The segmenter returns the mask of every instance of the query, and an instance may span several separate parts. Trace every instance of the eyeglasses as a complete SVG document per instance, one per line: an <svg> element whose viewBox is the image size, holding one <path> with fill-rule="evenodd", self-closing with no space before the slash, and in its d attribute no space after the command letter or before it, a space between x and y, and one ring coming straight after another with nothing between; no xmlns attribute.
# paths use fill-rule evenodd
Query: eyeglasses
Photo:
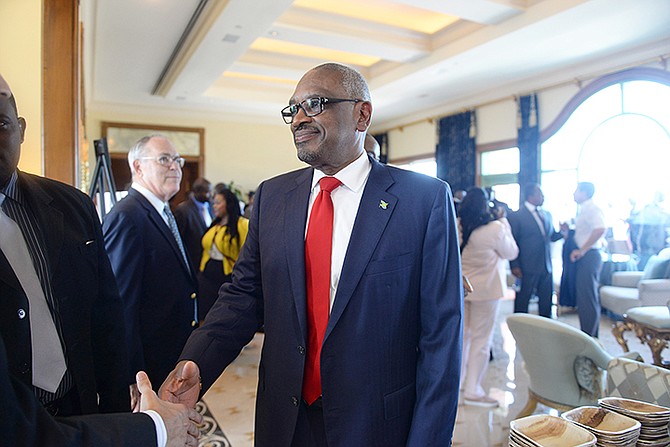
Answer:
<svg viewBox="0 0 670 447"><path fill-rule="evenodd" d="M154 160L162 166L167 167L167 168L171 167L173 163L177 163L180 168L183 168L185 161L184 157L178 156L171 157L166 155L160 155L162 156L150 157L140 157L140 160Z"/></svg>
<svg viewBox="0 0 670 447"><path fill-rule="evenodd" d="M281 114L286 124L291 124L299 109L302 109L306 116L311 117L318 115L322 113L326 104L333 104L343 102L353 102L355 103L363 101L359 99L344 99L320 97L314 97L312 98L308 98L299 103L290 105L281 110Z"/></svg>

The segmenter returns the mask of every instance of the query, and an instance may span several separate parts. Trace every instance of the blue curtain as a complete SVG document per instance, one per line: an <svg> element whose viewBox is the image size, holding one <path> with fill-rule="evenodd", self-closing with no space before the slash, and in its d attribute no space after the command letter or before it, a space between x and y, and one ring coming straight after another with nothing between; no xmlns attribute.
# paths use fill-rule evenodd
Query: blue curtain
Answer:
<svg viewBox="0 0 670 447"><path fill-rule="evenodd" d="M537 94L526 95L518 98L518 113L517 117L518 137L518 145L520 156L520 164L518 178L518 183L523 191L523 185L530 183L539 183L540 167L539 123L539 114L537 98ZM520 197L520 203L524 200Z"/></svg>
<svg viewBox="0 0 670 447"><path fill-rule="evenodd" d="M476 168L475 151L476 124L474 111L468 111L462 113L445 117L439 120L438 126L439 132L439 137L436 149L437 177L448 182L453 191L466 190L475 185L475 172Z"/></svg>

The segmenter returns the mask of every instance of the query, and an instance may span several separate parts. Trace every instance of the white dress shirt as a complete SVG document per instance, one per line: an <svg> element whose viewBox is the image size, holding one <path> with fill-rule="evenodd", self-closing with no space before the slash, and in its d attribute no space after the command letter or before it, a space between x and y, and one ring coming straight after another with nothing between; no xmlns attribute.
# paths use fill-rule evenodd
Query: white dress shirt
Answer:
<svg viewBox="0 0 670 447"><path fill-rule="evenodd" d="M366 153L364 151L356 160L334 175L343 184L331 192L334 210L333 235L331 262L330 307L332 309L346 253L361 199L371 169L371 165ZM309 203L307 225L309 224L309 218L313 204L320 191L319 180L327 175L315 169L313 174L311 195ZM307 228L304 229L306 236Z"/></svg>
<svg viewBox="0 0 670 447"><path fill-rule="evenodd" d="M546 235L545 230L544 223L541 219L539 215L539 211L536 206L527 201L525 202L524 203L525 207L529 210L534 219L538 225L543 235Z"/></svg>
<svg viewBox="0 0 670 447"><path fill-rule="evenodd" d="M574 240L580 250L585 253L588 250L594 248L599 249L603 247L604 240L602 237L591 246L587 248L583 246L586 242L594 229L605 229L606 226L604 214L600 208L590 199L581 203L575 224L575 229Z"/></svg>
<svg viewBox="0 0 670 447"><path fill-rule="evenodd" d="M165 215L164 210L165 205L170 205L166 202L164 202L148 189L145 187L135 182L134 181L130 187L136 190L145 197L156 210L168 227L170 227L167 216Z"/></svg>

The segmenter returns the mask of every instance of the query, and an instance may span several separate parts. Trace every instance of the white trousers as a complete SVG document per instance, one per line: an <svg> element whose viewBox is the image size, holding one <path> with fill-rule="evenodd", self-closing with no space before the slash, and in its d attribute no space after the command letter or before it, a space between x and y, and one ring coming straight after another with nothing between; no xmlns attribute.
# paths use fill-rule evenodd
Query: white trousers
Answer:
<svg viewBox="0 0 670 447"><path fill-rule="evenodd" d="M464 395L470 397L480 397L488 394L481 385L488 366L494 326L499 305L499 299L487 301L464 301L464 322L463 355L461 373L461 387L464 391Z"/></svg>

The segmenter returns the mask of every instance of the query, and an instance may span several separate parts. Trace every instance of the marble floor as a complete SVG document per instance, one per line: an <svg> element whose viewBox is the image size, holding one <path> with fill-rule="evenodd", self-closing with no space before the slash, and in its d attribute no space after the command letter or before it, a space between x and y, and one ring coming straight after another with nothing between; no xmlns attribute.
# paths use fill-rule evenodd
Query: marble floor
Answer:
<svg viewBox="0 0 670 447"><path fill-rule="evenodd" d="M509 424L526 404L528 378L524 371L520 357L516 349L514 340L505 323L506 316L512 313L513 303L512 299L504 299L501 304L495 331L493 350L494 359L490 362L484 386L490 389L490 395L500 402L500 408L492 409L459 405L453 441L455 446L481 447L492 446L506 446L509 432ZM257 334L253 340L243 351L236 361L230 365L204 397L207 404L231 443L232 447L251 447L253 443L253 427L254 405L258 368L258 361L263 340L263 334ZM618 355L623 352L611 334L612 319L602 316L600 330L600 340L610 354ZM630 349L638 351L647 362L651 361L650 350L628 335ZM576 312L570 310L562 309L559 320L579 328ZM537 412L557 415L557 411L538 404ZM531 305L530 313L537 313L537 309Z"/></svg>

